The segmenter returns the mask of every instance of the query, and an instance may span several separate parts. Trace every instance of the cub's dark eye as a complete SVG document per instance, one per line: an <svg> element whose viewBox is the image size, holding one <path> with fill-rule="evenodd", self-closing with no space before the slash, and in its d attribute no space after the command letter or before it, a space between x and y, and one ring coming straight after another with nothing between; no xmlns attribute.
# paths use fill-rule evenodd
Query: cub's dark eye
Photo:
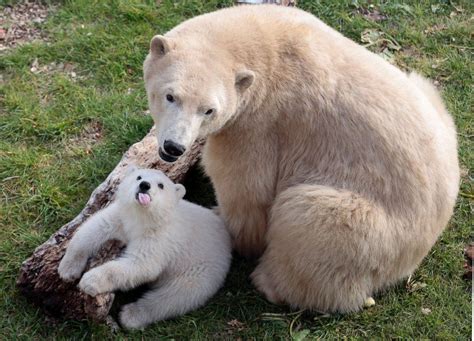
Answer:
<svg viewBox="0 0 474 341"><path fill-rule="evenodd" d="M161 189L165 188L163 187L165 186L161 183L158 183L158 187Z"/></svg>
<svg viewBox="0 0 474 341"><path fill-rule="evenodd" d="M214 109L210 109L206 111L205 114L206 115L211 115L214 111Z"/></svg>
<svg viewBox="0 0 474 341"><path fill-rule="evenodd" d="M166 97L167 101L173 103L175 101L174 97L170 94L167 94Z"/></svg>
<svg viewBox="0 0 474 341"><path fill-rule="evenodd" d="M136 180L137 180L137 181L142 179L141 175L140 177L139 175Z"/></svg>

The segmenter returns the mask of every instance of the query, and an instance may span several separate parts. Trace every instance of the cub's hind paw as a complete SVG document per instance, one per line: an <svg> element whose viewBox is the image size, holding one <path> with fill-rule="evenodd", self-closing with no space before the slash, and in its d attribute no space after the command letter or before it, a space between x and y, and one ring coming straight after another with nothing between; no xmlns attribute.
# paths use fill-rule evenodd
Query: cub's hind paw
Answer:
<svg viewBox="0 0 474 341"><path fill-rule="evenodd" d="M145 318L146 316L140 307L135 303L124 305L119 315L120 324L127 329L138 329L143 330L148 324Z"/></svg>

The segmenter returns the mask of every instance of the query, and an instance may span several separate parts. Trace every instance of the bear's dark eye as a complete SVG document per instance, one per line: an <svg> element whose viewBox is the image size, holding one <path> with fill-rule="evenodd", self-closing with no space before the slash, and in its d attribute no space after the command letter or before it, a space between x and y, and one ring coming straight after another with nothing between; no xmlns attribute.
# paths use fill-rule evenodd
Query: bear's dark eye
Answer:
<svg viewBox="0 0 474 341"><path fill-rule="evenodd" d="M137 180L137 181L142 179L141 175L140 177L139 175L136 180Z"/></svg>
<svg viewBox="0 0 474 341"><path fill-rule="evenodd" d="M206 111L205 114L206 115L211 115L214 111L214 109L210 109Z"/></svg>
<svg viewBox="0 0 474 341"><path fill-rule="evenodd" d="M175 101L174 97L170 94L167 94L166 97L167 101L173 103Z"/></svg>
<svg viewBox="0 0 474 341"><path fill-rule="evenodd" d="M165 186L161 183L158 183L158 187L161 189L165 188L163 187Z"/></svg>

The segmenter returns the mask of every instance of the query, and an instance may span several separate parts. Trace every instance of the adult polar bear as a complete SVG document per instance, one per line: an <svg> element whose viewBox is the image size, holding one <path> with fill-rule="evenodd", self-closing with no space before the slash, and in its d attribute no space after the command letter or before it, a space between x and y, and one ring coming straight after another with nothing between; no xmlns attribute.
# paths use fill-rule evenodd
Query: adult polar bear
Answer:
<svg viewBox="0 0 474 341"><path fill-rule="evenodd" d="M292 306L328 311L350 312L360 309L366 298L412 273L435 242L450 218L458 191L459 174L455 126L432 84L415 74L407 75L382 59L338 33L313 16L301 10L268 5L229 8L197 17L181 24L163 36L154 36L144 67L144 75L151 113L158 127L159 152L164 161L174 162L198 137L207 137L202 163L215 188L220 211L233 236L236 249L244 255L262 256L252 276L255 285L273 302L284 302Z"/></svg>

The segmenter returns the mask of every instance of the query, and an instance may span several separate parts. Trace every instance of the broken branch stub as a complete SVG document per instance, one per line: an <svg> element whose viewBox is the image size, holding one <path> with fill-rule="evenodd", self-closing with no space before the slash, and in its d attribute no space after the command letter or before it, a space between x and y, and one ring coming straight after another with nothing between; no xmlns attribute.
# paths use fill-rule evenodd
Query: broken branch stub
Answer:
<svg viewBox="0 0 474 341"><path fill-rule="evenodd" d="M143 168L152 168L162 170L172 181L181 182L189 170L199 159L204 142L202 140L195 143L189 151L173 164L165 163L159 159L155 131L153 127L150 132L139 142L132 145L115 168L104 181L95 189L83 210L71 221L62 227L43 244L36 248L32 256L23 262L17 284L20 291L29 300L41 308L50 315L81 320L88 318L98 321L104 321L108 314L114 300L114 293L107 293L92 297L80 292L77 286L77 282L67 283L61 280L57 272L58 265L64 254L68 244L74 233L88 217L110 203L121 180L126 173L128 166L133 165ZM86 270L116 257L124 247L119 241L109 241L102 248L99 253L89 260Z"/></svg>

